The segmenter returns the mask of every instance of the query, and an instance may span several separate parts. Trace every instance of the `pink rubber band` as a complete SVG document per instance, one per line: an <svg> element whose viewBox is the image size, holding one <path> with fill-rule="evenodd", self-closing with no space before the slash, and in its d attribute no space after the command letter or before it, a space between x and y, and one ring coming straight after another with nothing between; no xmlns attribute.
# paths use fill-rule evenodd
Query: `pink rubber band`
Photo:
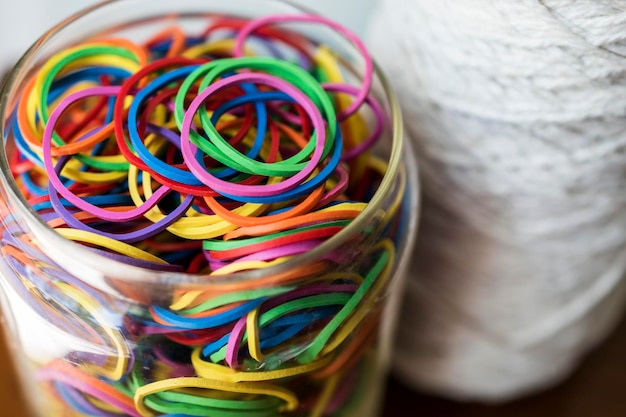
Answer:
<svg viewBox="0 0 626 417"><path fill-rule="evenodd" d="M238 353L245 329L246 329L247 319L247 315L244 315L238 320L233 329L228 339L226 355L225 360L230 367L233 368L237 365L238 357Z"/></svg>
<svg viewBox="0 0 626 417"><path fill-rule="evenodd" d="M119 93L120 87L96 87L83 90L74 93L63 99L51 114L48 122L45 127L44 133L42 139L42 149L44 165L50 182L57 192L67 199L71 204L104 220L119 222L137 219L142 216L151 209L166 195L172 190L164 185L160 187L148 198L144 204L128 211L122 212L115 212L104 209L89 203L72 193L62 182L55 172L51 153L52 137L56 124L66 109L77 101L86 98L96 96L114 96Z"/></svg>
<svg viewBox="0 0 626 417"><path fill-rule="evenodd" d="M43 368L37 375L37 380L48 380L61 382L70 386L93 397L109 403L128 415L134 417L143 417L135 409L130 407L104 392L95 388L91 385L87 384L68 375L59 370L51 368Z"/></svg>
<svg viewBox="0 0 626 417"><path fill-rule="evenodd" d="M329 27L335 30L343 35L355 45L362 55L365 65L363 77L363 81L360 91L355 100L350 106L338 115L338 120L342 121L357 112L368 96L372 83L374 69L371 57L365 45L361 39L349 29L333 21L323 17L314 15L274 15L252 20L237 33L234 55L238 57L244 57L244 45L246 38L260 28L267 25L296 22L311 23L319 23Z"/></svg>
<svg viewBox="0 0 626 417"><path fill-rule="evenodd" d="M276 195L294 188L306 180L315 169L323 155L326 134L324 121L321 114L313 102L306 95L286 81L270 75L261 73L243 73L222 79L211 85L200 93L191 103L185 114L181 128L181 151L185 162L192 173L203 183L214 190L226 194L243 196L264 197ZM212 95L227 87L244 82L253 82L273 87L287 94L303 107L311 119L316 133L316 147L307 165L299 172L286 180L276 184L262 185L249 185L235 184L217 178L209 173L196 159L197 147L190 141L190 133L194 117L202 104Z"/></svg>

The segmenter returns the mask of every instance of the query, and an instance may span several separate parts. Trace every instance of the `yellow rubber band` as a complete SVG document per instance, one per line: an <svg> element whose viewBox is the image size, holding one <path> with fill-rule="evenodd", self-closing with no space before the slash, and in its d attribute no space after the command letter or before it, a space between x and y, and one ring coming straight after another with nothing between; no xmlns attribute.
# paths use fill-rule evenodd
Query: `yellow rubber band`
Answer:
<svg viewBox="0 0 626 417"><path fill-rule="evenodd" d="M209 275L221 276L243 271L248 270L269 268L273 266L278 265L285 262L294 256L286 256L288 257L283 257L270 261L245 261L235 262L227 265L214 271Z"/></svg>
<svg viewBox="0 0 626 417"><path fill-rule="evenodd" d="M263 362L263 355L261 351L260 344L259 319L258 321L259 316L260 308L258 307L253 310L249 312L246 318L247 342L250 356L258 362Z"/></svg>
<svg viewBox="0 0 626 417"><path fill-rule="evenodd" d="M42 94L44 80L54 66L73 53L93 47L93 44L76 48L72 48L56 55L46 62L46 63L41 69L36 79L32 92L27 101L27 106L29 118L29 125L32 131L41 134L43 130L43 121L35 116L40 109L37 100ZM65 74L77 69L93 66L113 66L124 69L132 73L137 71L140 67L137 63L125 58L119 56L107 54L103 56L92 56L77 59L66 66L60 71L59 75Z"/></svg>
<svg viewBox="0 0 626 417"><path fill-rule="evenodd" d="M126 256L137 259L164 264L168 264L163 259L130 245L95 233L76 229L63 228L59 228L55 231L67 239L95 245L106 248Z"/></svg>
<svg viewBox="0 0 626 417"><path fill-rule="evenodd" d="M215 238L223 235L230 231L235 230L237 226L224 220L219 215L207 215L190 209L186 217L182 217L167 228L169 232L182 238L199 240ZM128 173L129 193L135 205L139 206L145 202L140 193L137 185L139 169L131 164ZM269 205L248 203L232 211L240 216L257 216L269 209ZM156 135L149 135L146 139L146 147L152 152L158 152L159 148L165 144L165 140L159 140ZM150 173L142 172L143 179L142 188L145 198L149 198L153 193ZM166 216L159 211L158 207L153 207L144 216L152 222L157 222ZM261 151L261 156L266 158L269 152L268 145L264 145ZM267 183L279 183L283 178L273 177ZM244 140L249 142L253 138L247 138Z"/></svg>
<svg viewBox="0 0 626 417"><path fill-rule="evenodd" d="M389 259L386 265L370 290L353 313L342 325L338 331L321 352L321 355L327 355L333 351L355 332L357 327L368 314L371 314L373 306L376 302L390 278L392 270L395 264L395 248L393 242L389 239L385 239L374 246L371 251L372 253L381 250L386 251L389 255Z"/></svg>
<svg viewBox="0 0 626 417"><path fill-rule="evenodd" d="M213 291L207 291L195 290L183 292L175 299L169 307L171 310L178 311L192 308L207 301L212 298L223 295L223 293L216 293ZM315 282L316 283L327 281L332 282L340 279L344 281L352 281L358 284L362 283L364 278L355 272L331 272L319 277L302 281L302 285Z"/></svg>
<svg viewBox="0 0 626 417"><path fill-rule="evenodd" d="M156 417L158 414L149 409L145 404L144 400L148 396L160 393L161 392L191 388L216 391L246 394L272 396L283 400L285 404L279 408L279 412L289 411L293 411L298 408L299 402L297 396L292 392L282 387L269 384L240 382L235 383L222 380L217 380L198 377L181 377L151 383L138 388L134 396L134 401L137 411L144 417Z"/></svg>
<svg viewBox="0 0 626 417"><path fill-rule="evenodd" d="M204 378L223 381L230 383L257 382L274 381L312 373L324 368L330 364L334 358L330 355L306 364L300 364L275 370L267 371L256 371L244 372L235 370L229 367L205 361L201 359L201 353L202 347L194 348L191 356L192 364L197 375Z"/></svg>
<svg viewBox="0 0 626 417"><path fill-rule="evenodd" d="M315 51L314 60L323 71L331 83L341 83L345 82L337 60L333 55L331 50L327 46L322 46ZM360 139L362 141L367 137L369 128L363 117L359 112L350 117L343 122L343 126L342 133L347 144L356 145L355 141ZM350 180L350 184L353 185L360 180L367 166L367 162L370 157L370 152L364 152L350 162L351 171ZM351 99L344 94L338 94L336 99L339 112L343 111L349 107L351 103Z"/></svg>
<svg viewBox="0 0 626 417"><path fill-rule="evenodd" d="M109 326L105 317L101 314L103 310L99 303L87 294L79 289L64 282L59 281L56 284L61 290L84 308L101 327L110 338L116 350L117 356L113 366L110 365L101 367L91 364L85 366L85 368L93 372L115 381L121 380L124 376L128 365L129 351L128 346L122 334L115 328Z"/></svg>
<svg viewBox="0 0 626 417"><path fill-rule="evenodd" d="M384 227L388 224L398 211L402 203L404 196L406 185L406 172L403 166L401 167L398 172L399 179L397 187L398 187L398 191L395 196L395 198L383 216L381 226ZM373 169L378 172L383 177L388 167L385 161L377 157L370 157L368 164Z"/></svg>
<svg viewBox="0 0 626 417"><path fill-rule="evenodd" d="M235 49L236 41L233 39L224 39L210 43L193 46L183 52L181 56L188 58L196 58L200 57L205 54L220 53L233 54ZM246 48L244 53L247 55L251 55L254 53L248 48Z"/></svg>
<svg viewBox="0 0 626 417"><path fill-rule="evenodd" d="M339 384L340 378L340 374L334 374L327 379L315 405L311 411L308 417L322 417L324 414Z"/></svg>

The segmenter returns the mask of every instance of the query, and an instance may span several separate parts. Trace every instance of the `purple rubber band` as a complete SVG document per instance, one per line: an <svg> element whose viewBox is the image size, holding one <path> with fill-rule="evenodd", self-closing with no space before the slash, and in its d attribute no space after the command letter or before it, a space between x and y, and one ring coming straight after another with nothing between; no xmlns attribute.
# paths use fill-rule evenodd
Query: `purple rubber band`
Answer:
<svg viewBox="0 0 626 417"><path fill-rule="evenodd" d="M271 109L272 113L281 118L285 120L285 121L294 125L300 126L303 123L299 115L293 114L287 111L280 108L280 103L270 102L265 105L270 109Z"/></svg>
<svg viewBox="0 0 626 417"><path fill-rule="evenodd" d="M299 298L316 295L332 293L353 293L357 291L360 285L356 284L321 284L317 283L295 289L291 291L270 299L261 305L261 312L265 312L273 308L292 300Z"/></svg>
<svg viewBox="0 0 626 417"><path fill-rule="evenodd" d="M97 248L86 246L87 249L100 255L116 261L141 268L164 272L180 272L184 271L184 267L179 265L154 262L130 257L117 253L110 252ZM64 273L51 267L51 273L55 274L58 280L67 282L84 290L94 297L98 296L94 289L75 277ZM58 214L54 212L39 214L43 221L47 221L58 218ZM37 257L43 256L43 254L34 254L31 251L30 256ZM106 302L99 300L100 304L107 304L111 301ZM54 265L50 259L50 264Z"/></svg>
<svg viewBox="0 0 626 417"><path fill-rule="evenodd" d="M235 265L239 263L251 261L270 261L279 258L289 256L293 256L310 251L325 241L318 238L318 240L310 240L294 243L279 247L260 251L253 254L242 257L234 261L223 261L215 259L211 256L209 251L203 251L210 267L214 270L231 265ZM330 252L321 259L330 260L338 264L342 259L339 254Z"/></svg>
<svg viewBox="0 0 626 417"><path fill-rule="evenodd" d="M130 407L105 393L70 377L59 370L47 368L43 368L36 373L36 380L40 381L47 380L58 381L98 399L111 404L121 411L133 417L142 417L136 410L134 407Z"/></svg>
<svg viewBox="0 0 626 417"><path fill-rule="evenodd" d="M343 407L349 399L359 381L358 377L359 373L352 371L348 376L343 379L338 388L335 392L335 394L328 404L325 410L325 415L330 415L335 413L339 411L341 407Z"/></svg>
<svg viewBox="0 0 626 417"><path fill-rule="evenodd" d="M78 404L81 409L85 411L90 415L101 417L118 417L121 415L118 413L110 413L100 409L87 400L79 391L72 387L67 386L63 384L64 392L71 397L74 402ZM56 387L58 391L60 387Z"/></svg>
<svg viewBox="0 0 626 417"><path fill-rule="evenodd" d="M240 29L236 37L235 56L240 57L245 56L243 51L245 40L253 33L261 27L268 25L286 23L300 22L305 23L319 23L328 26L343 35L355 45L362 55L365 62L365 67L363 77L363 83L355 100L348 108L338 115L338 120L342 121L358 111L368 95L372 84L374 70L373 66L373 62L367 48L361 38L345 27L333 21L323 17L314 15L274 15L252 20Z"/></svg>
<svg viewBox="0 0 626 417"><path fill-rule="evenodd" d="M162 346L157 344L154 347L153 351L157 359L172 369L170 374L170 378L187 377L192 377L196 375L194 367L190 364L184 364L171 360L165 353Z"/></svg>
<svg viewBox="0 0 626 417"><path fill-rule="evenodd" d="M238 363L238 355L239 347L242 341L244 332L246 328L247 319L247 315L243 315L237 322L233 328L227 342L227 348L225 360L228 365L233 369Z"/></svg>
<svg viewBox="0 0 626 417"><path fill-rule="evenodd" d="M41 302L39 297L34 296L24 283L24 277L29 277L25 266L17 259L11 256L0 258L1 266L7 266L9 270L5 272L5 268L1 268L12 289L17 293L20 298L26 302L29 306L37 315L65 333L87 338L85 335L91 333L87 330L94 330L93 327L78 317L72 317L74 320L70 320L71 314L59 314L58 311L52 310L52 315L49 307L45 304ZM70 313L67 309L63 309L65 313ZM93 332L97 335L97 331Z"/></svg>
<svg viewBox="0 0 626 417"><path fill-rule="evenodd" d="M181 333L181 331L185 331L179 328L173 327L161 327L145 325L142 325L141 328L142 333L146 335L163 335Z"/></svg>
<svg viewBox="0 0 626 417"><path fill-rule="evenodd" d="M187 195L178 207L160 220L140 229L124 233L114 233L102 231L83 223L72 215L62 204L55 190L50 183L49 188L49 197L52 207L65 222L69 226L75 229L86 231L123 242L132 243L140 241L160 233L177 221L186 213L193 203L194 196ZM58 175L70 159L69 155L59 158L55 167L55 171Z"/></svg>
<svg viewBox="0 0 626 417"><path fill-rule="evenodd" d="M146 130L150 133L155 134L167 140L171 144L180 149L180 137L174 132L162 126L155 125L151 123L147 123Z"/></svg>
<svg viewBox="0 0 626 417"><path fill-rule="evenodd" d="M320 200L313 209L314 210L319 209L336 200L336 198L344 192L345 192L348 187L349 183L349 174L345 166L339 164L335 170L335 172L338 176L338 180L336 184L332 189L325 193Z"/></svg>
<svg viewBox="0 0 626 417"><path fill-rule="evenodd" d="M52 140L52 135L59 119L65 110L75 102L84 98L98 96L115 96L120 91L120 87L94 87L74 93L63 99L51 114L43 134L42 141L43 162L49 179L50 185L73 205L104 220L118 222L133 220L141 217L152 208L172 190L167 187L162 186L156 190L152 196L147 199L145 203L138 207L125 212L112 212L89 203L80 198L67 189L56 173L53 165L51 152Z"/></svg>
<svg viewBox="0 0 626 417"><path fill-rule="evenodd" d="M376 124L374 129L370 134L363 142L351 149L343 153L341 157L342 161L350 160L358 156L373 146L379 139L384 129L387 124L387 120L381 106L373 96L368 94L365 99L365 103L372 109L376 120ZM358 88L348 84L338 83L327 83L322 86L327 91L345 93L355 96L361 91Z"/></svg>
<svg viewBox="0 0 626 417"><path fill-rule="evenodd" d="M36 271L26 267L17 259L11 256L4 257L4 265L10 268L5 275L11 286L19 295L42 319L47 321L60 330L68 334L83 338L91 343L98 345L106 345L98 330L93 327L92 323L85 320L65 306L62 310L57 311L57 309L50 310L48 305L50 300L53 300L61 305L64 305L63 299L68 296L60 291L54 282L45 282L45 287L41 288L38 284L40 280L44 282L52 270L43 267ZM34 285L38 286L40 292L45 295L43 300L38 297L33 295L27 288L24 281L27 281Z"/></svg>
<svg viewBox="0 0 626 417"><path fill-rule="evenodd" d="M214 190L231 195L258 197L267 197L277 195L294 188L306 180L316 167L322 158L326 136L325 125L321 114L312 101L302 92L287 82L271 75L260 73L241 73L218 81L204 90L193 100L185 114L181 128L181 150L186 164L199 180ZM253 82L273 87L285 93L291 97L303 107L311 119L316 132L316 147L307 165L299 172L286 180L276 184L264 185L250 185L234 184L217 178L209 173L196 159L197 147L190 141L190 133L194 117L199 109L209 96L233 85L244 82Z"/></svg>
<svg viewBox="0 0 626 417"><path fill-rule="evenodd" d="M355 284L341 284L337 285L327 284L314 284L309 286L299 288L274 298L270 298L267 302L263 303L260 308L260 313L263 313L273 308L295 299L316 295L343 292L346 293L352 293L356 292L359 286ZM244 332L246 328L247 320L247 315L243 315L236 323L228 339L226 355L225 359L228 365L232 368L237 367L238 351L243 339Z"/></svg>
<svg viewBox="0 0 626 417"><path fill-rule="evenodd" d="M6 239L5 236L2 241L3 245L11 245L17 247L33 259L38 259L39 267L45 276L41 278L48 278L52 281L55 280L67 283L80 289L88 294L102 305L112 305L113 301L91 286L87 284L82 280L64 271L42 252L35 247L29 245L19 246L14 244L14 238ZM50 215L54 215L54 213L47 213L42 216ZM141 261L152 264L156 264L149 261ZM22 275L26 276L25 271ZM100 251L94 248L95 251ZM162 266L164 264L157 264ZM168 267L168 265L163 266Z"/></svg>
<svg viewBox="0 0 626 417"><path fill-rule="evenodd" d="M276 248L264 250L239 258L234 262L217 260L210 255L210 251L205 250L203 252L212 269L216 269L233 264L249 261L268 261L287 256L291 256L303 253L314 248L323 242L323 240L309 240L290 244Z"/></svg>
<svg viewBox="0 0 626 417"><path fill-rule="evenodd" d="M87 247L91 251L97 253L101 256L129 265L145 269L161 272L184 272L184 267L180 265L155 262L134 258L124 255L107 251L97 248Z"/></svg>
<svg viewBox="0 0 626 417"><path fill-rule="evenodd" d="M73 351L66 355L65 359L69 362L78 364L85 363L89 363L101 367L105 366L110 356L102 354L95 353L82 351Z"/></svg>

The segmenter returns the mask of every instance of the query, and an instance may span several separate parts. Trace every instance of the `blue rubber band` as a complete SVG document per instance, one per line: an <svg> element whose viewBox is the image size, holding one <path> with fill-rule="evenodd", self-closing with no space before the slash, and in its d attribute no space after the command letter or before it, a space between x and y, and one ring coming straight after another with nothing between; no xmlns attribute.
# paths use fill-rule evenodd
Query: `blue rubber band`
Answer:
<svg viewBox="0 0 626 417"><path fill-rule="evenodd" d="M203 347L202 351L203 357L208 357L221 349L226 346L230 337L231 333L230 332L219 339L208 344Z"/></svg>
<svg viewBox="0 0 626 417"><path fill-rule="evenodd" d="M317 309L311 312L286 316L278 319L274 321L260 331L260 349L268 349L277 346L291 339L301 331L315 322L335 315L338 311L338 308L327 308ZM273 334L265 335L266 330L271 330L275 327L286 327L280 332L273 332Z"/></svg>
<svg viewBox="0 0 626 417"><path fill-rule="evenodd" d="M175 168L155 157L145 146L137 130L139 110L144 101L158 90L174 81L182 79L199 67L197 66L188 66L170 72L160 76L138 92L129 109L128 116L128 133L133 149L142 160L156 171L182 184L197 186L204 185L191 172ZM257 158L264 143L267 130L267 109L262 101L267 99L262 95L254 95L257 91L253 85L246 84L241 86L248 95L224 104L216 111L217 116L216 120L229 110L247 103L254 103L257 111L257 134L252 148L248 151L247 156L251 158ZM216 177L225 178L237 173L233 168L221 168L216 170L210 170ZM198 162L202 163L202 153L198 152L197 158ZM180 149L180 140L177 145Z"/></svg>
<svg viewBox="0 0 626 417"><path fill-rule="evenodd" d="M335 140L336 144L332 154L329 160L320 172L308 181L303 183L292 189L278 195L262 197L246 196L243 197L236 195L225 193L220 193L225 197L231 198L231 200L245 203L268 204L278 203L292 200L302 196L308 195L315 189L324 183L333 173L339 164L341 158L343 143L342 137L340 129L337 129L336 139Z"/></svg>
<svg viewBox="0 0 626 417"><path fill-rule="evenodd" d="M257 299L246 302L227 311L214 316L197 318L190 318L181 316L159 306L154 306L151 311L161 320L178 328L189 330L198 330L218 327L236 321L263 303L267 297Z"/></svg>
<svg viewBox="0 0 626 417"><path fill-rule="evenodd" d="M118 206L130 205L134 204L130 196L119 194L115 195L107 194L109 195L84 196L83 200L93 205L100 206ZM47 201L32 205L33 209L38 212L49 209L53 209L52 203L50 201ZM60 198L59 201L65 207L74 207L73 204L64 198Z"/></svg>

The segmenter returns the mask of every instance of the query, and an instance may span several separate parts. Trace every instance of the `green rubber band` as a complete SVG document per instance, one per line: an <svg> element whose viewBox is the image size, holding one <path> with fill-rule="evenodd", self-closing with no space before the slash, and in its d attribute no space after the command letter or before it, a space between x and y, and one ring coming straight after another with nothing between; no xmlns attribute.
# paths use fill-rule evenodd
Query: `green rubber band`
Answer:
<svg viewBox="0 0 626 417"><path fill-rule="evenodd" d="M110 162L105 159L101 159L97 157L91 157L81 154L73 156L77 159L84 164L89 166L89 167L107 172L110 171L123 172L128 172L130 165L128 162Z"/></svg>
<svg viewBox="0 0 626 417"><path fill-rule="evenodd" d="M330 338L333 334L360 303L363 298L368 292L389 261L390 257L389 252L383 252L372 269L368 273L363 283L351 297L351 298L331 320L316 336L311 344L302 355L298 357L299 363L307 363L313 361L324 348Z"/></svg>
<svg viewBox="0 0 626 417"><path fill-rule="evenodd" d="M175 121L181 129L185 112L184 105L185 100L192 86L200 77L204 77L200 85L200 90L210 85L223 73L240 69L250 69L263 71L281 78L290 83L307 95L329 121L336 121L336 113L330 96L309 73L299 67L277 59L268 57L257 57L253 58L233 58L210 62L194 70L183 82L176 97L175 104ZM251 159L233 148L217 131L206 112L199 112L203 128L211 140L208 141L196 132L190 131L190 138L194 144L206 154L225 165L229 166L242 172L267 176L286 176L295 174L301 171L306 164L305 159L314 152L315 144L314 136L303 149L296 154L284 160L273 163L266 163ZM337 129L336 123L328 123L329 133L323 151L323 159L329 155L334 146Z"/></svg>
<svg viewBox="0 0 626 417"><path fill-rule="evenodd" d="M346 227L352 220L337 220L311 225L290 230L283 231L263 236L231 241L215 240L203 240L203 249L215 251L220 251L241 248L250 245L269 241L278 238L317 229L329 227Z"/></svg>
<svg viewBox="0 0 626 417"><path fill-rule="evenodd" d="M135 389L131 387L127 386L122 383L118 382L113 382L111 385L119 392L126 396L133 398Z"/></svg>
<svg viewBox="0 0 626 417"><path fill-rule="evenodd" d="M312 71L312 76L316 79L321 83L325 83L329 82L329 79L324 69L318 66L316 66Z"/></svg>
<svg viewBox="0 0 626 417"><path fill-rule="evenodd" d="M144 400L144 404L155 411L166 414L186 414L191 413L198 416L217 417L274 417L282 404L281 400L275 397L263 397L256 399L250 399L248 394L245 400L233 400L208 397L173 391L163 391L147 396ZM133 397L138 388L146 384L140 374L142 370L136 369L129 379L130 390L119 389ZM246 394L231 394L242 396Z"/></svg>
<svg viewBox="0 0 626 417"><path fill-rule="evenodd" d="M260 410L275 410L281 405L282 401L274 397L268 397L256 399L244 400L232 400L193 395L182 392L166 391L153 396L165 402L179 403L186 406L195 406L203 408L223 409L224 411L235 410L251 411ZM159 410L148 402L153 402L147 398L146 403L149 407L158 411L169 412L171 405L165 410Z"/></svg>
<svg viewBox="0 0 626 417"><path fill-rule="evenodd" d="M134 391L134 399L137 410L140 414L145 415L147 410L150 414L155 411L167 414L187 414L192 411L197 416L216 417L274 417L284 411L294 411L298 405L297 397L290 391L280 386L262 383L256 384L248 383L234 384L223 381L196 377L182 377L156 381L147 385L141 376L142 368L137 366L129 379L129 383ZM168 393L186 395L180 391L186 389L193 392L197 389L204 393L220 392L229 396L243 398L242 400L219 399L200 395L187 394L192 404L166 401ZM254 410L246 409L247 403L268 397L277 400L277 405L272 408L265 408L272 403L259 400L256 404L264 407ZM209 407L205 404L197 404L205 400L222 407ZM230 406L235 408L224 408L225 401L231 402ZM187 380L196 382L190 386L186 386L185 382ZM207 388L197 386L198 382L207 386ZM154 390L154 385L159 385L160 389ZM155 391L149 394L145 391Z"/></svg>
<svg viewBox="0 0 626 417"><path fill-rule="evenodd" d="M59 62L54 65L46 75L42 84L42 89L39 100L41 122L45 125L49 121L48 101L48 97L50 89L56 77L64 68L75 60L92 56L102 57L102 55L112 55L131 60L136 64L139 64L139 59L131 52L121 47L93 46L95 47L83 48L62 58ZM76 158L86 165L98 169L105 171L119 171L124 172L129 169L129 162L109 162L100 160L96 157L91 157L84 155L76 155ZM53 132L52 139L55 145L61 146L66 143L60 138L56 132Z"/></svg>
<svg viewBox="0 0 626 417"><path fill-rule="evenodd" d="M247 68L256 68L277 76L291 83L310 97L315 105L326 114L328 120L335 120L335 108L327 92L322 88L317 80L299 66L274 58L269 57L241 58L230 61L219 62L204 78L200 84L200 90L206 88L225 72ZM293 156L277 163L281 165L290 165L289 162L295 163L294 167L300 170L305 166L301 162L314 150L314 135L305 148ZM326 158L332 149L334 142L336 127L335 123L329 123L330 136L327 138L322 159ZM216 146L226 153L228 152L227 156L236 156L232 151L236 152L229 143L223 140L220 135L216 135L217 142ZM203 129L211 129L213 124L206 113L200 113ZM239 156L248 159L247 157L237 152ZM294 76L289 76L292 71ZM319 102L316 98L320 98Z"/></svg>
<svg viewBox="0 0 626 417"><path fill-rule="evenodd" d="M204 312L226 305L243 301L248 301L264 297L269 297L279 295L294 289L297 288L294 286L282 286L284 287L268 288L263 288L238 292L233 293L229 293L215 297L195 307L179 311L179 314L184 315L190 315Z"/></svg>
<svg viewBox="0 0 626 417"><path fill-rule="evenodd" d="M140 64L136 56L131 52L123 48L111 46L92 46L94 47L83 48L64 57L50 69L43 81L41 94L39 98L40 112L41 121L44 125L49 121L48 102L48 94L55 79L62 69L75 60L92 56L102 57L102 55L112 55L131 60L136 64ZM64 143L60 138L56 137L54 139L56 145L61 145Z"/></svg>
<svg viewBox="0 0 626 417"><path fill-rule="evenodd" d="M260 316L258 326L263 327L275 320L283 316L305 309L338 305L345 305L352 299L352 294L344 293L332 293L328 294L322 294L305 297L287 302L267 311ZM210 360L215 363L225 360L227 350L227 346L225 346L210 356ZM245 331L242 340L242 344L247 340L247 331ZM341 311L345 310L344 306Z"/></svg>
<svg viewBox="0 0 626 417"><path fill-rule="evenodd" d="M172 403L164 401L160 401L150 396L143 401L146 405L155 411L166 414L180 414L207 417L276 417L278 405L275 409L258 410L243 410L221 409L210 408L205 406L201 406L177 403Z"/></svg>

